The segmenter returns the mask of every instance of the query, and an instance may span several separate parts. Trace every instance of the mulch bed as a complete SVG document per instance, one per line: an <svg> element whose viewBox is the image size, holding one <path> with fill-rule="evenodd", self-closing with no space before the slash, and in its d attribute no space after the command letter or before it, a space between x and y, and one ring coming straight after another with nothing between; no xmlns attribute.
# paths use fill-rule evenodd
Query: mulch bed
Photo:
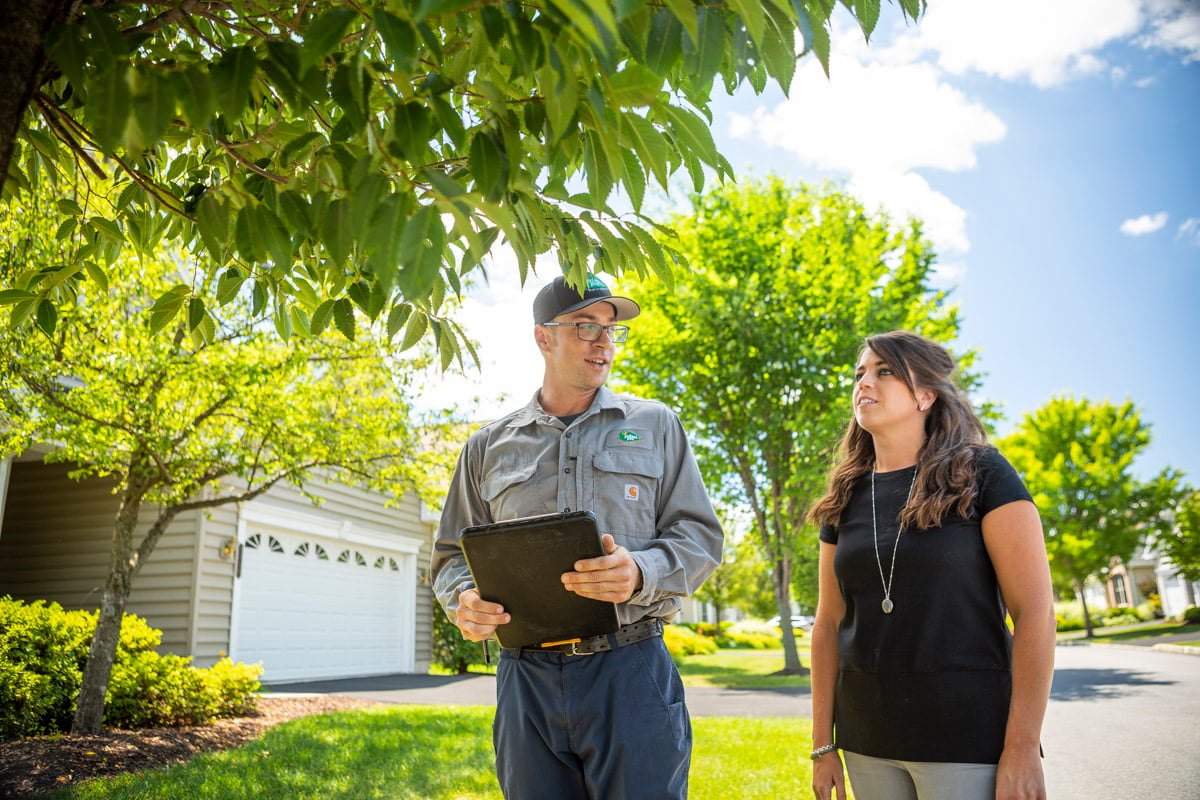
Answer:
<svg viewBox="0 0 1200 800"><path fill-rule="evenodd" d="M258 715L217 721L206 726L133 730L107 730L95 736L36 737L0 743L0 800L35 797L48 791L91 779L168 766L185 762L199 753L238 747L255 738L271 726L312 714L375 705L368 701L332 695L260 698Z"/></svg>

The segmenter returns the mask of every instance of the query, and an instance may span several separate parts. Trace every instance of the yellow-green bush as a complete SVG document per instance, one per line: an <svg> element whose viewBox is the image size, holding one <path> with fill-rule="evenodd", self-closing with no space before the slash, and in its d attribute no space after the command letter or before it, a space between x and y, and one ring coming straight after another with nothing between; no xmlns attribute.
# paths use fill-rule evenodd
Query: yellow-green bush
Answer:
<svg viewBox="0 0 1200 800"><path fill-rule="evenodd" d="M714 653L718 650L716 643L710 638L699 634L685 627L674 625L666 625L664 631L664 641L669 652L674 657L689 655Z"/></svg>
<svg viewBox="0 0 1200 800"><path fill-rule="evenodd" d="M96 613L63 610L58 604L39 601L28 604L6 597L0 598L0 740L69 730L97 617ZM105 724L122 727L202 724L219 717L243 714L253 710L262 667L256 665L234 664L224 659L209 670L190 667L190 659L155 653L163 635L138 616L125 615L106 697Z"/></svg>
<svg viewBox="0 0 1200 800"><path fill-rule="evenodd" d="M721 647L733 649L776 649L782 647L782 636L755 632L741 633L729 631L716 641Z"/></svg>

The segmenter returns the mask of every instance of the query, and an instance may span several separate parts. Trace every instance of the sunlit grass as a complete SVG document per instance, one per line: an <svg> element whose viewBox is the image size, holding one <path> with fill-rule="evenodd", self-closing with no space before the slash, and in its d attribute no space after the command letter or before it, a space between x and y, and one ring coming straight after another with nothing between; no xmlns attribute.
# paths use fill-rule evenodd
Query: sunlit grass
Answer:
<svg viewBox="0 0 1200 800"><path fill-rule="evenodd" d="M1200 633L1200 625L1196 624L1166 623L1144 626L1130 630L1098 635L1091 640L1097 642L1121 642L1146 638L1151 638L1170 635Z"/></svg>
<svg viewBox="0 0 1200 800"><path fill-rule="evenodd" d="M809 685L809 676L779 676L772 674L784 668L783 650L721 650L714 654L686 656L676 661L685 686L710 686L749 689L759 688L800 687ZM802 664L807 665L807 651L800 651Z"/></svg>
<svg viewBox="0 0 1200 800"><path fill-rule="evenodd" d="M494 775L490 728L493 710L485 707L392 706L314 716L279 725L243 748L201 756L182 766L90 782L44 796L46 800L329 800L502 800ZM811 721L802 718L770 719L694 718L694 750L690 795L703 800L769 800L808 796L811 779Z"/></svg>
<svg viewBox="0 0 1200 800"><path fill-rule="evenodd" d="M501 795L494 778L491 733L492 708L396 706L311 716L275 727L241 749L203 755L177 767L82 784L47 796L56 799L134 800L320 800L386 798L393 800L500 800Z"/></svg>

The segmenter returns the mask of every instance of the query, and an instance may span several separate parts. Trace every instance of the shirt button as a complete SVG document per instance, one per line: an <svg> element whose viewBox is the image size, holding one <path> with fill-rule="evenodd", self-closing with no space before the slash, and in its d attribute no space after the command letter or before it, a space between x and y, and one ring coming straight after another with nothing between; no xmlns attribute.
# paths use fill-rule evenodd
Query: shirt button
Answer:
<svg viewBox="0 0 1200 800"><path fill-rule="evenodd" d="M564 469L564 473L569 474L571 473L571 469L568 467Z"/></svg>
<svg viewBox="0 0 1200 800"><path fill-rule="evenodd" d="M568 513L572 510L571 509L570 507L566 507L565 509L564 507L564 513Z"/></svg>

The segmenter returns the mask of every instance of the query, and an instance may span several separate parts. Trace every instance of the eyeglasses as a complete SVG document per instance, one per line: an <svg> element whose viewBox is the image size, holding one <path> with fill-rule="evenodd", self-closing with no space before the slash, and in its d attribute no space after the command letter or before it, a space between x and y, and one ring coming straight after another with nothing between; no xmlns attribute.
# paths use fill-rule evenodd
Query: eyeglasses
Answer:
<svg viewBox="0 0 1200 800"><path fill-rule="evenodd" d="M602 332L606 332L614 344L626 342L630 328L624 325L603 325L592 322L548 322L542 324L547 327L575 327L578 339L587 342L594 342L600 339Z"/></svg>

